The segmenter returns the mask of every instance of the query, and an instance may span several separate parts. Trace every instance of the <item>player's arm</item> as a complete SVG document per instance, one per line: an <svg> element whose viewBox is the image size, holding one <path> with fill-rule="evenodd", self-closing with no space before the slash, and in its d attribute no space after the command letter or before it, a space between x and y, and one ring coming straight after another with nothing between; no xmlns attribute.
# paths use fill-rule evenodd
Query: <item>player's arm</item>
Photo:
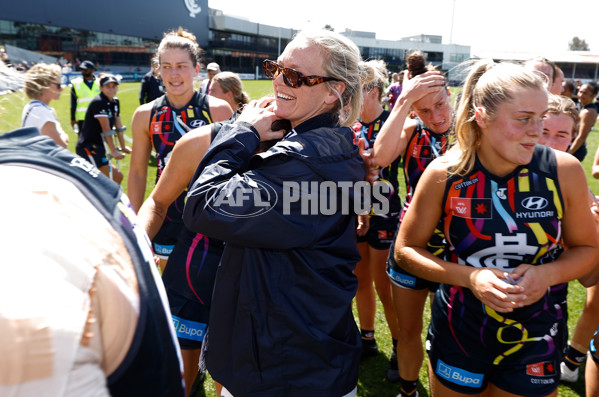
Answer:
<svg viewBox="0 0 599 397"><path fill-rule="evenodd" d="M447 176L447 166L442 157L431 163L425 170L420 180L409 209L406 213L397 236L394 255L395 259L400 266L418 277L437 282L469 288L479 300L493 309L502 312L510 312L515 308L523 306L520 286L509 284L500 278L504 275L499 269L483 268L477 268L443 260L435 256L427 250L427 244L434 232L442 215L443 199Z"/></svg>
<svg viewBox="0 0 599 397"><path fill-rule="evenodd" d="M212 117L212 121L215 122L228 120L233 115L233 111L230 105L225 101L221 99L210 96L208 96L210 111Z"/></svg>
<svg viewBox="0 0 599 397"><path fill-rule="evenodd" d="M176 143L171 156L156 186L139 210L138 217L142 225L151 239L156 235L164 220L168 208L188 186L200 162L210 145L212 125L207 125L197 129L193 130L186 134Z"/></svg>
<svg viewBox="0 0 599 397"><path fill-rule="evenodd" d="M430 71L409 80L405 80L404 87L391 112L386 122L377 136L373 149L373 156L377 164L381 167L386 167L405 152L408 138L415 127L415 123L411 123L404 125L407 117L411 110L413 103L429 94L437 92L445 88L445 79L438 71Z"/></svg>
<svg viewBox="0 0 599 397"><path fill-rule="evenodd" d="M138 211L144 201L148 166L152 148L149 126L151 111L151 104L146 104L137 108L132 119L132 131L133 139L127 187L127 194L135 211Z"/></svg>

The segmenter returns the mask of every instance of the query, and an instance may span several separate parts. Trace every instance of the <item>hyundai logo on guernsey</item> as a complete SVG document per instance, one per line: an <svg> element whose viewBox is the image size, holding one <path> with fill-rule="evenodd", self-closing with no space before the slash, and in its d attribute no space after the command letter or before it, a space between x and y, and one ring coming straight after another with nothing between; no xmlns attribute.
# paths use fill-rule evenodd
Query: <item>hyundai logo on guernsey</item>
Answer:
<svg viewBox="0 0 599 397"><path fill-rule="evenodd" d="M530 210L541 210L548 206L548 200L542 197L532 196L533 197L528 197L523 200L522 201L522 206Z"/></svg>
<svg viewBox="0 0 599 397"><path fill-rule="evenodd" d="M549 193L545 195L538 195L530 196L520 193L516 198L516 203L520 203L516 207L516 217L520 219L529 219L533 220L537 219L550 218L555 216L555 209Z"/></svg>
<svg viewBox="0 0 599 397"><path fill-rule="evenodd" d="M474 373L455 367L446 364L441 360L439 358L435 372L437 375L449 381L458 385L475 388L481 387L484 378L484 374L480 374Z"/></svg>
<svg viewBox="0 0 599 397"><path fill-rule="evenodd" d="M389 211L389 202L387 196L391 188L387 183L377 181L373 184L363 181L356 182L308 181L297 182L293 181L285 181L279 194L269 183L254 178L248 182L244 188L240 188L238 184L232 189L220 186L215 186L209 189L207 196L207 206L219 214L235 218L246 218L259 216L266 213L276 206L281 204L283 215L290 215L292 211L299 210L302 215L332 215L338 213L349 215L373 212L378 215L386 215Z"/></svg>

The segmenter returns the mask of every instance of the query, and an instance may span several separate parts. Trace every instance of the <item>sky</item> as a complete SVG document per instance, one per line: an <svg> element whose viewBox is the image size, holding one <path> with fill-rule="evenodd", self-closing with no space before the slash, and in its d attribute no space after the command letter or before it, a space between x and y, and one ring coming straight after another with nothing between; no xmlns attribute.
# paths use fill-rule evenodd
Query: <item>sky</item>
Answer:
<svg viewBox="0 0 599 397"><path fill-rule="evenodd" d="M568 43L576 36L586 41L592 53L599 53L599 0L583 0L575 3L561 0L365 0L208 0L209 7L221 10L227 15L245 18L253 22L302 30L306 28L321 28L328 24L338 32L349 30L375 32L378 39L397 40L403 37L424 34L443 36L443 44L471 45L471 55L483 56L487 53L502 52L528 52L548 56L552 53L560 53L568 50Z"/></svg>

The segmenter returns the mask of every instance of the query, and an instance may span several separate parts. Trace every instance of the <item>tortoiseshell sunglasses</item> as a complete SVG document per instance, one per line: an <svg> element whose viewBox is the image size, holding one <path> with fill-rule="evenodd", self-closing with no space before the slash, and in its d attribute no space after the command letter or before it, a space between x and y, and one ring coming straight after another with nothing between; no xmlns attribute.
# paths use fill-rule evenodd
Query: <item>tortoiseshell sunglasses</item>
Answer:
<svg viewBox="0 0 599 397"><path fill-rule="evenodd" d="M300 72L294 69L282 67L272 60L265 60L263 63L263 70L265 75L270 79L274 79L281 73L282 73L285 84L293 88L297 88L304 84L307 86L313 86L328 81L340 81L336 78L311 75L313 76L305 76Z"/></svg>

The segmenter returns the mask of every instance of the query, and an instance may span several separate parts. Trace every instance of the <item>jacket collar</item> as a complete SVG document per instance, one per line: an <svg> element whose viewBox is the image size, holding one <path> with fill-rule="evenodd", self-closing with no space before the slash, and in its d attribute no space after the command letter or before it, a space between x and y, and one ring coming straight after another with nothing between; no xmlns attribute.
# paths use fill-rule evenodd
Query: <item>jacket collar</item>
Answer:
<svg viewBox="0 0 599 397"><path fill-rule="evenodd" d="M334 113L328 113L328 112L316 116L309 119L300 124L293 129L298 134L318 128L334 128L340 126L339 122L339 118L338 114Z"/></svg>

